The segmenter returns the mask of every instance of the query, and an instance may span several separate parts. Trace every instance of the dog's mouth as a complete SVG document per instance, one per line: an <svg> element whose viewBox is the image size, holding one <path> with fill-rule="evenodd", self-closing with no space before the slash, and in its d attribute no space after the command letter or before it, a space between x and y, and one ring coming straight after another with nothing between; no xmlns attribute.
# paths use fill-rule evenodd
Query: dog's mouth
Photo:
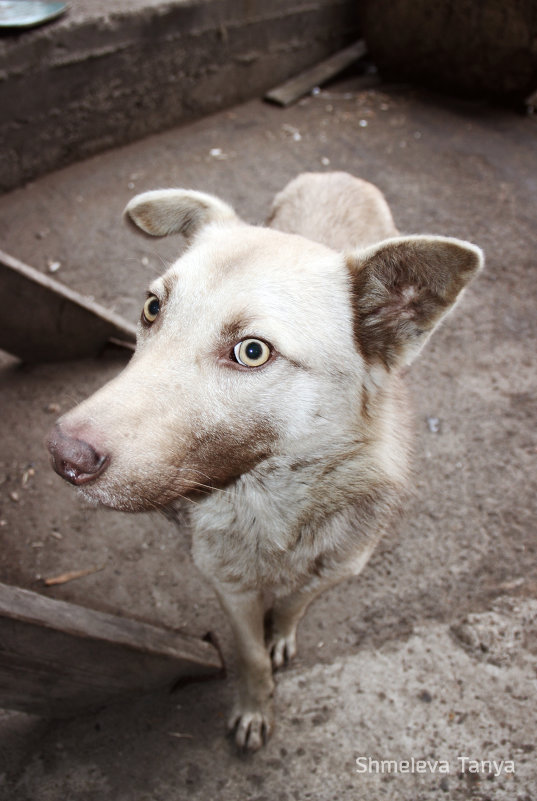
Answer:
<svg viewBox="0 0 537 801"><path fill-rule="evenodd" d="M174 470L164 466L158 467L154 464L123 465L120 457L113 458L109 450L90 442L78 430L71 434L65 426L57 424L50 434L47 443L53 469L67 482L79 488L84 498L90 502L121 511L140 512L154 510L161 510L179 498L187 498L201 491L206 492L212 490L208 482L202 485L191 477L188 470L178 468Z"/></svg>
<svg viewBox="0 0 537 801"><path fill-rule="evenodd" d="M197 503L199 499L212 493L214 487L208 484L198 485L194 482L177 481L170 483L156 473L152 476L142 472L138 477L122 475L112 469L105 473L106 465L100 473L86 481L82 480L76 483L83 498L93 505L102 506L117 511L135 513L157 511L168 515L173 508L182 502ZM169 472L164 470L165 475L169 480ZM114 467L118 466L116 460Z"/></svg>
<svg viewBox="0 0 537 801"><path fill-rule="evenodd" d="M149 497L132 488L123 488L119 490L104 481L91 481L85 484L79 484L79 491L84 500L95 506L100 506L117 511L135 513L140 513L152 511L162 511L176 499L171 498L167 500Z"/></svg>

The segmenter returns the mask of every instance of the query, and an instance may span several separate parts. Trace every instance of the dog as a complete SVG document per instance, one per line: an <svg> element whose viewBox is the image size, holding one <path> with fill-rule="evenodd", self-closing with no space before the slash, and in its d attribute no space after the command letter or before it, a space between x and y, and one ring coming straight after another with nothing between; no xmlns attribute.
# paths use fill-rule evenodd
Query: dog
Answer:
<svg viewBox="0 0 537 801"><path fill-rule="evenodd" d="M162 508L183 499L196 500L188 505L194 563L210 581L230 621L235 640L239 676L238 697L229 722L238 747L253 751L264 745L273 728L273 672L296 655L296 627L311 602L324 590L362 570L383 533L394 524L404 505L410 482L410 424L403 374L484 263L481 249L467 242L440 236L399 236L383 194L370 183L338 172L300 175L275 197L267 226L253 226L242 221L228 204L208 193L179 189L149 191L132 198L125 211L128 219L149 236L183 235L188 247L174 265L150 285L139 323L136 352L121 374L60 419L47 440L54 469L92 501L130 513ZM264 624L264 593L274 596L268 631Z"/></svg>

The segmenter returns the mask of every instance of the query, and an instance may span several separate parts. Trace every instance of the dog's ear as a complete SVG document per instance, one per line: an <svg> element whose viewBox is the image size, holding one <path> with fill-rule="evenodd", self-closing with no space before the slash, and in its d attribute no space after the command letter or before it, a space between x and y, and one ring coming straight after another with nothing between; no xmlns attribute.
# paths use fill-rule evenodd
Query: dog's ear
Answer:
<svg viewBox="0 0 537 801"><path fill-rule="evenodd" d="M189 241L203 226L213 222L240 222L232 207L212 195L196 191L177 189L164 189L141 193L133 198L125 208L125 216L144 232L153 236L166 236L171 234L180 233Z"/></svg>
<svg viewBox="0 0 537 801"><path fill-rule="evenodd" d="M456 239L432 236L415 236L390 239L366 250L347 257L352 283L355 337L360 351L369 363L379 362L390 368L409 364L418 353L441 320L453 307L464 288L483 266L483 253L477 246Z"/></svg>

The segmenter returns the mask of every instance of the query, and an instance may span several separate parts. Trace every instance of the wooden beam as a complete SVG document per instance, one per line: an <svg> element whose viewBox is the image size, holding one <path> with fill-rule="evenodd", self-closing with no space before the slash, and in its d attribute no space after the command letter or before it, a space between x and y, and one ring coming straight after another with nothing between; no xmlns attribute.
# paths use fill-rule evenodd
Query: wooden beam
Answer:
<svg viewBox="0 0 537 801"><path fill-rule="evenodd" d="M69 717L77 712L101 705L118 698L142 694L158 688L172 687L179 682L222 675L222 663L216 648L207 642L178 632L129 619L91 610L19 588L0 584L0 708L16 709L48 717Z"/></svg>
<svg viewBox="0 0 537 801"><path fill-rule="evenodd" d="M364 40L360 40L351 46L335 54L314 67L307 70L294 77L283 84L269 91L264 99L285 107L291 104L316 87L322 85L327 81L341 72L366 54L367 48Z"/></svg>
<svg viewBox="0 0 537 801"><path fill-rule="evenodd" d="M124 319L0 250L0 295L2 299L2 307L0 329L0 348L28 362L51 361L97 355L110 340L133 350L136 337L136 328Z"/></svg>

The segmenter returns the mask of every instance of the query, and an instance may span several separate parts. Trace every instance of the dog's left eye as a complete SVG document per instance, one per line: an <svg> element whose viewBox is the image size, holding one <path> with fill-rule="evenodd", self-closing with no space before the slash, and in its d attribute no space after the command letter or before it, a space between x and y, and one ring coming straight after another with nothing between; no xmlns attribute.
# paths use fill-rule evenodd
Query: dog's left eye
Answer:
<svg viewBox="0 0 537 801"><path fill-rule="evenodd" d="M143 321L147 324L152 324L158 316L160 309L160 302L158 298L154 295L150 295L146 301L143 308Z"/></svg>
<svg viewBox="0 0 537 801"><path fill-rule="evenodd" d="M251 338L240 342L233 348L233 354L237 362L243 366L250 367L258 367L266 363L269 359L271 355L271 349L264 341Z"/></svg>

